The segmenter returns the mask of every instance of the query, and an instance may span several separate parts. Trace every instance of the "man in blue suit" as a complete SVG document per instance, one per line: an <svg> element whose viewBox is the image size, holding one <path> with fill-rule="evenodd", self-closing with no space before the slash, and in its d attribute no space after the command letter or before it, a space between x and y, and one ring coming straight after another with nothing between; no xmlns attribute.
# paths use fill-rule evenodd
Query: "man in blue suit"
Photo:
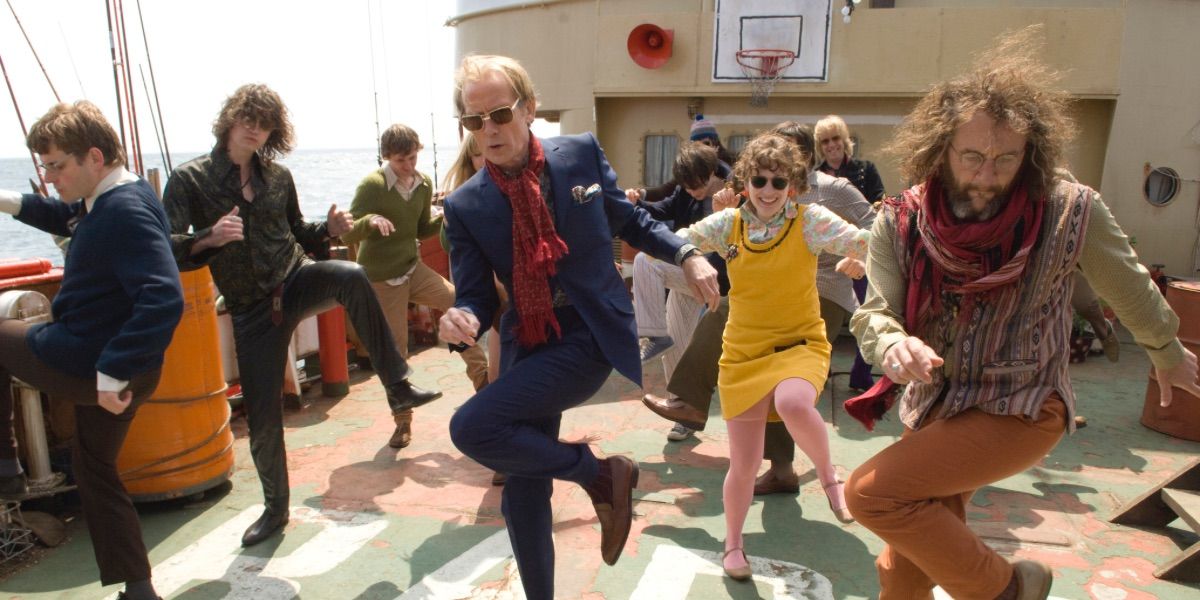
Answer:
<svg viewBox="0 0 1200 600"><path fill-rule="evenodd" d="M501 504L526 595L532 600L553 598L554 556L550 499L554 478L579 483L589 494L601 523L601 556L611 566L619 557L630 529L632 495L638 476L637 464L622 455L598 460L587 445L558 441L562 411L585 402L601 387L613 368L640 385L641 369L631 298L613 264L612 237L617 236L653 256L679 264L695 294L714 308L718 298L717 274L699 252L627 200L595 138L589 134L539 139L529 131L537 109L534 88L526 71L515 60L497 56L467 56L456 75L456 106L462 126L473 132L488 164L447 199L445 216L457 299L440 321L441 339L459 347L471 346L496 317L498 298L492 280L493 271L508 289L513 307L501 316L501 377L468 400L451 419L450 434L458 449L484 466L508 475Z"/></svg>

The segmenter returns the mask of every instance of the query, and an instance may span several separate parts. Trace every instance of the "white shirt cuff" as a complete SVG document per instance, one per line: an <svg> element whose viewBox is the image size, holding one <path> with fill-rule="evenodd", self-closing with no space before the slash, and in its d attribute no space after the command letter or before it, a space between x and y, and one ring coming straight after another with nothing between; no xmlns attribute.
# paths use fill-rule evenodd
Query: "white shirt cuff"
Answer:
<svg viewBox="0 0 1200 600"><path fill-rule="evenodd" d="M102 392L121 392L126 388L129 382L128 380L119 380L98 371L97 372L97 391Z"/></svg>
<svg viewBox="0 0 1200 600"><path fill-rule="evenodd" d="M6 190L0 190L0 211L12 215L16 215L21 211L22 195L18 192Z"/></svg>

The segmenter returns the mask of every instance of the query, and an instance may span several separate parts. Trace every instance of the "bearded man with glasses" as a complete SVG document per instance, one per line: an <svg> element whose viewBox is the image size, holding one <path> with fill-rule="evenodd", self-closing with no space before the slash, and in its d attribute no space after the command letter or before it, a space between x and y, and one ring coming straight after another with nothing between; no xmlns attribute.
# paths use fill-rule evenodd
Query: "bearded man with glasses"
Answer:
<svg viewBox="0 0 1200 600"><path fill-rule="evenodd" d="M718 297L717 273L698 251L628 201L595 138L590 134L540 139L529 130L538 109L533 84L526 70L513 59L497 56L467 56L457 72L455 102L462 126L471 131L486 161L485 167L446 199L445 227L450 245L456 302L440 320L440 337L457 349L470 348L498 317L503 347L500 377L469 399L451 418L450 436L460 451L485 466L509 476L503 492L502 507L526 596L532 600L554 598L554 555L550 498L555 478L580 484L594 503L601 529L601 555L610 566L618 560L632 524L632 490L638 482L638 465L622 455L598 460L587 443L565 443L558 440L562 412L586 401L603 386L613 368L640 385L641 369L631 298L613 264L612 238L618 236L654 257L680 265L695 296L714 308ZM493 272L509 292L511 307L502 315L495 314L499 304Z"/></svg>
<svg viewBox="0 0 1200 600"><path fill-rule="evenodd" d="M1063 179L1058 172L1073 128L1067 113L1067 95L1050 87L1056 76L1037 60L1039 28L1008 35L966 74L934 86L899 128L890 149L900 157L904 179L920 183L886 202L873 227L867 269L870 285L866 302L850 321L865 358L883 366L884 377L866 394L847 402L846 409L869 426L890 407L894 386L905 385L898 410L905 429L902 439L859 466L846 485L846 498L853 516L887 543L877 562L882 600L931 597L935 584L954 598L1046 599L1053 575L1047 565L1029 559L1010 563L987 545L964 522L973 492L1036 465L1074 425L1075 401L1068 370L1071 287L1075 273L1080 271L1132 332L1155 366L1164 406L1172 402L1172 385L1199 396L1196 357L1177 340L1178 320L1138 261L1120 227L1094 189Z"/></svg>

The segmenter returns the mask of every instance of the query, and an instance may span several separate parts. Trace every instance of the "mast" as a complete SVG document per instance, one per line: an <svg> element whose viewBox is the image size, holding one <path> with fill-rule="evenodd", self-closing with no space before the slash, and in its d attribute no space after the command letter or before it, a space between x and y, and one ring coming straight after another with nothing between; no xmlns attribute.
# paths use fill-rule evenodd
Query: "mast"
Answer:
<svg viewBox="0 0 1200 600"><path fill-rule="evenodd" d="M26 127L10 80L2 56L0 54L0 71L2 71L6 83L24 136L28 138L28 131ZM32 149L28 150L38 178L40 186L40 191L43 196L48 196L48 191L36 158Z"/></svg>
<svg viewBox="0 0 1200 600"><path fill-rule="evenodd" d="M15 20L34 57L46 80L57 102L61 102L61 99L46 70L38 54L25 30L21 21L12 5L11 0L6 0Z"/></svg>
<svg viewBox="0 0 1200 600"><path fill-rule="evenodd" d="M129 149L125 135L124 118L124 112L121 108L122 104L122 98L120 80L120 64L118 60L113 18L112 12L114 0L106 0L106 13L108 20L110 51L113 69L114 84L117 108L118 126L118 131L120 135L122 146L127 156L129 156Z"/></svg>
<svg viewBox="0 0 1200 600"><path fill-rule="evenodd" d="M161 127L161 147L167 172L170 173L173 169L165 127L165 122L159 98L149 45L146 33L140 0L136 0L137 4L138 16L142 34L153 93L154 106L151 110L151 117L153 122L155 109L157 110L156 138ZM147 90L147 98L151 94ZM143 83L145 83L145 78L143 73Z"/></svg>

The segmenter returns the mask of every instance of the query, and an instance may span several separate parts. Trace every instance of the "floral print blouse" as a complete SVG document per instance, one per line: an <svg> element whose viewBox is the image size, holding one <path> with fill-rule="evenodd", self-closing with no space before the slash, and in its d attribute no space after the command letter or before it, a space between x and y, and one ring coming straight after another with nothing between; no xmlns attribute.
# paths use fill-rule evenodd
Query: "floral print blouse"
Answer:
<svg viewBox="0 0 1200 600"><path fill-rule="evenodd" d="M735 210L741 212L741 216L746 225L750 241L757 244L769 241L777 235L788 220L795 219L803 211L803 235L809 249L815 254L825 252L865 261L870 232L848 223L827 208L817 204L800 204L789 200L786 206L767 221L760 219L750 208L750 201L736 209L730 208L713 214L687 228L681 229L676 233L705 252L718 252L723 256L729 245L728 240L732 232Z"/></svg>

